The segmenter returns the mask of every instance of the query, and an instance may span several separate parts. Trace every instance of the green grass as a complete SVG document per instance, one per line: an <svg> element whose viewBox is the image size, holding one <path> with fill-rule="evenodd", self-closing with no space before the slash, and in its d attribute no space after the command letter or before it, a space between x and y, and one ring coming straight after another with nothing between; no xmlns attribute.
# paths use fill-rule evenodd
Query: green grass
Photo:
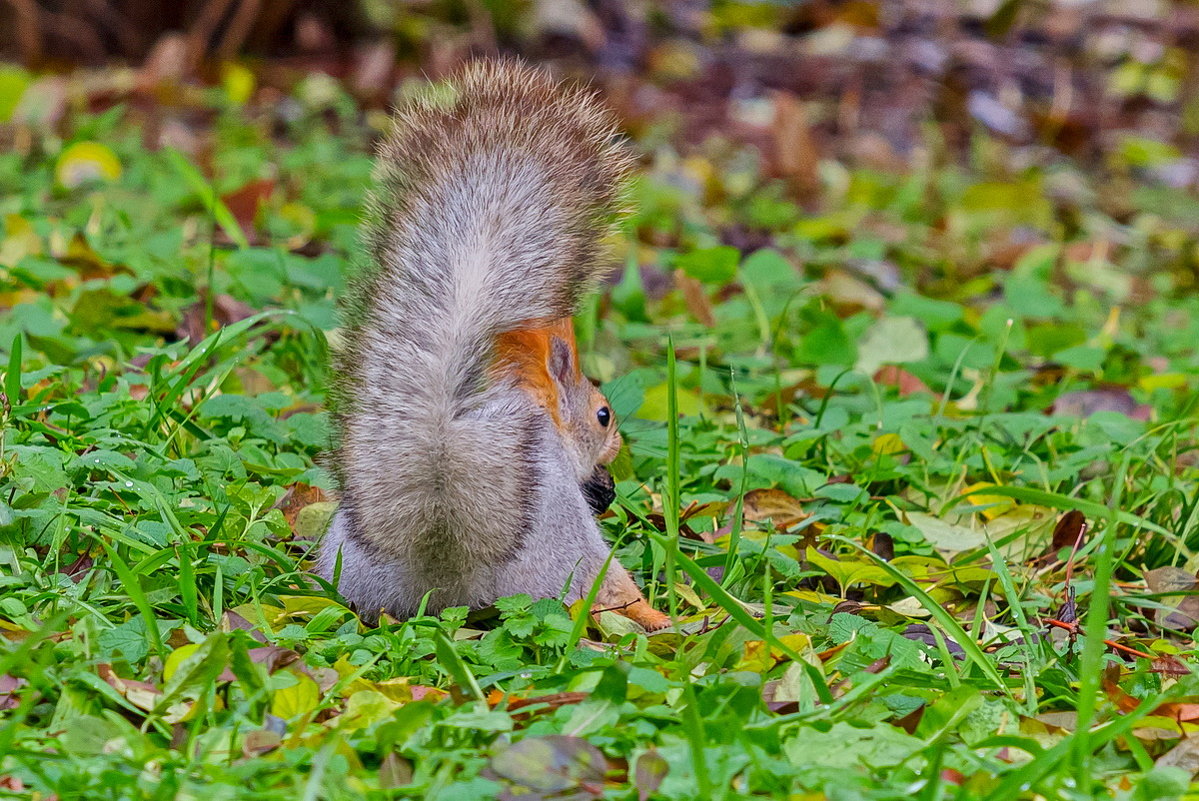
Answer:
<svg viewBox="0 0 1199 801"><path fill-rule="evenodd" d="M357 250L355 228L370 170L368 125L346 95L280 123L265 110L234 107L217 92L206 98L202 156L144 148L137 108L69 115L62 137L35 130L0 161L0 341L6 347L0 473L0 796L79 798L920 798L1173 798L1189 790L1195 695L1194 578L1199 565L1199 224L1186 197L1154 184L1112 152L1102 171L1051 159L1006 169L1003 144L985 141L986 163L936 163L896 175L836 164L817 207L803 213L734 151L698 162L647 158L627 236L624 278L604 294L581 330L590 372L603 380L629 446L617 463L619 501L604 522L622 561L679 627L648 638L615 614L593 621L553 600L505 599L489 620L459 610L367 627L305 569L332 506L332 481L319 460L329 441L324 404L328 347L337 347L335 302ZM121 165L120 175L67 188L54 177L66 145L101 141ZM1055 521L1070 509L1090 524L1078 551L1051 545ZM1136 180L1132 215L1105 205L1108 170ZM257 179L269 180L257 216L246 220L233 193ZM743 254L722 244L735 231L752 231L771 246ZM1043 623L1072 615L1077 637Z"/></svg>

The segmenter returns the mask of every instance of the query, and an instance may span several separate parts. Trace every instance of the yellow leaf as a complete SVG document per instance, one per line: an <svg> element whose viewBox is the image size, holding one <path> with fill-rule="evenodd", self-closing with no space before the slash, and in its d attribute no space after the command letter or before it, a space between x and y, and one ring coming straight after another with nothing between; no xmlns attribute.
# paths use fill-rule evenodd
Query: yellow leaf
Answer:
<svg viewBox="0 0 1199 801"><path fill-rule="evenodd" d="M264 604L243 604L229 610L244 618L256 627L273 630L283 624L287 615L285 610L275 606Z"/></svg>
<svg viewBox="0 0 1199 801"><path fill-rule="evenodd" d="M250 100L253 94L256 82L254 74L245 66L232 62L227 62L221 65L221 84L228 98L234 105L243 105Z"/></svg>
<svg viewBox="0 0 1199 801"><path fill-rule="evenodd" d="M971 494L968 500L972 505L984 507L978 511L988 520L992 520L1009 511L1015 506L1015 501L1009 498L994 495L978 494ZM965 495L979 489L984 489L995 485L988 482L980 482L964 487L960 494Z"/></svg>
<svg viewBox="0 0 1199 801"><path fill-rule="evenodd" d="M362 692L372 692L382 695L390 701L400 704L412 701L412 692L410 686L410 679L406 677L401 677L375 682L359 679L352 681L346 689L345 694L349 696Z"/></svg>
<svg viewBox="0 0 1199 801"><path fill-rule="evenodd" d="M364 689L353 693L347 699L345 710L338 718L338 727L343 730L354 730L364 728L388 718L401 704L387 697L382 693Z"/></svg>
<svg viewBox="0 0 1199 801"><path fill-rule="evenodd" d="M283 676L295 679L292 685L273 691L271 698L271 713L286 720L312 712L320 702L320 689L316 682L306 674L296 671L287 670L275 674L276 677Z"/></svg>
<svg viewBox="0 0 1199 801"><path fill-rule="evenodd" d="M1145 391L1152 391L1158 389L1175 389L1187 386L1187 375L1180 373L1163 373L1154 375L1146 375L1138 380L1138 386Z"/></svg>
<svg viewBox="0 0 1199 801"><path fill-rule="evenodd" d="M332 667L341 679L345 679L357 672L361 668L350 663L346 654L342 654L337 660Z"/></svg>
<svg viewBox="0 0 1199 801"><path fill-rule="evenodd" d="M61 153L56 163L55 172L56 179L61 186L71 189L92 181L107 182L114 181L120 177L122 170L120 162L112 150L103 144L85 141L72 144Z"/></svg>
<svg viewBox="0 0 1199 801"><path fill-rule="evenodd" d="M745 643L743 655L737 664L735 669L750 671L756 673L764 673L774 665L774 660L764 641L753 640Z"/></svg>
<svg viewBox="0 0 1199 801"><path fill-rule="evenodd" d="M809 635L801 632L788 633L777 638L778 642L795 652L801 654L810 648L811 642ZM780 650L774 647L773 652L777 658L782 658L785 654Z"/></svg>
<svg viewBox="0 0 1199 801"><path fill-rule="evenodd" d="M681 598L689 603L697 610L705 609L705 605L691 585L676 582L675 587L675 591Z"/></svg>
<svg viewBox="0 0 1199 801"><path fill-rule="evenodd" d="M42 254L43 250L42 242L29 221L17 214L5 215L4 222L5 237L0 242L0 266L13 267L26 256Z"/></svg>
<svg viewBox="0 0 1199 801"><path fill-rule="evenodd" d="M163 671L163 679L164 683L169 682L182 663L186 659L198 650L200 644L190 643L175 649L165 660Z"/></svg>
<svg viewBox="0 0 1199 801"><path fill-rule="evenodd" d="M287 617L307 618L331 606L344 607L332 598L315 596L289 596L281 598L284 603L284 612Z"/></svg>
<svg viewBox="0 0 1199 801"><path fill-rule="evenodd" d="M663 383L647 389L642 406L636 416L641 419L659 421L666 421L668 414L668 400L669 388L667 384ZM699 397L696 391L678 387L678 410L681 415L697 415L701 409Z"/></svg>
<svg viewBox="0 0 1199 801"><path fill-rule="evenodd" d="M894 454L901 453L906 450L906 446L898 435L893 433L886 433L875 438L872 444L872 449L875 454Z"/></svg>

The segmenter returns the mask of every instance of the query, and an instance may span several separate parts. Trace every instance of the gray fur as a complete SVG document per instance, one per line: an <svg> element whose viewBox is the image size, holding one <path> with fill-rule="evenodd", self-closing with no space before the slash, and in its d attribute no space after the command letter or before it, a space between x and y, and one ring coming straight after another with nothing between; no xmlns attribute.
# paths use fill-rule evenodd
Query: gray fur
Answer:
<svg viewBox="0 0 1199 801"><path fill-rule="evenodd" d="M335 360L336 471L343 487L342 506L321 548L317 570L328 578L341 551L341 592L364 612L411 613L428 590L435 589L430 608L484 605L507 593L557 596L575 572L569 598L584 593L608 552L578 484L595 468L600 453L564 439L545 410L518 386L491 374L495 336L534 323L574 314L580 297L600 278L599 241L617 207L628 158L612 144L613 121L592 96L562 88L543 73L508 62L479 62L438 92L431 93L397 113L394 130L381 149L367 235L372 263L352 285L347 299L346 346ZM593 414L576 387L562 391L563 420Z"/></svg>
<svg viewBox="0 0 1199 801"><path fill-rule="evenodd" d="M467 569L445 570L437 583L431 583L425 566L408 560L390 558L374 550L353 532L350 509L339 510L321 548L317 569L319 574L332 579L339 551L341 556L340 591L368 616L383 610L399 616L414 613L426 592L434 589L428 608L435 611L450 606L480 607L508 594L527 593L535 597L555 597L563 595L568 603L585 596L607 557L609 550L566 461L554 430L545 417L546 426L538 432L535 465L541 490L534 495L534 524L526 533L523 546L507 559L497 561L477 560L454 567Z"/></svg>

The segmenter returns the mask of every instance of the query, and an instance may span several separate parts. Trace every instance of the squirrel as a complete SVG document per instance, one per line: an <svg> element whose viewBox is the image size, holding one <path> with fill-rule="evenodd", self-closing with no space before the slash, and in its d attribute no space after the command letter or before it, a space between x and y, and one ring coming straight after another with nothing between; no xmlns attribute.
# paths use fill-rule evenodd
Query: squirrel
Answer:
<svg viewBox="0 0 1199 801"><path fill-rule="evenodd" d="M340 593L364 615L410 616L427 600L428 612L455 606L483 607L504 596L563 597L568 603L586 596L610 554L594 516L615 498L608 468L622 442L608 401L581 372L572 321L582 298L603 276L601 243L622 211L622 188L632 160L615 142L615 120L590 92L561 85L543 71L503 59L472 62L447 83L431 88L396 112L391 132L380 147L363 232L369 260L349 283L343 311L344 345L333 359L332 406L336 442L331 461L342 491L340 504L318 553L316 572L331 581L338 572ZM626 570L613 558L598 591L595 605L618 611L650 630L666 628L671 619L651 606Z"/></svg>

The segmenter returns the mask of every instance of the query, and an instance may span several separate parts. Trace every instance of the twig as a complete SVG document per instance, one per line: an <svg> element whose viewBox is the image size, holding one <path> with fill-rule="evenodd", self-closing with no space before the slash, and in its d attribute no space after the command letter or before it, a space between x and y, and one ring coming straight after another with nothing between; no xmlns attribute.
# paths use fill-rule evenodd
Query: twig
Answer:
<svg viewBox="0 0 1199 801"><path fill-rule="evenodd" d="M1133 656L1152 660L1158 658L1153 655L1123 645L1109 639L1104 639L1103 642L1110 647L1125 654ZM1044 621L1047 625L1058 627L1065 630L1076 636L1082 633L1081 628L1077 622L1067 622L1051 618Z"/></svg>

